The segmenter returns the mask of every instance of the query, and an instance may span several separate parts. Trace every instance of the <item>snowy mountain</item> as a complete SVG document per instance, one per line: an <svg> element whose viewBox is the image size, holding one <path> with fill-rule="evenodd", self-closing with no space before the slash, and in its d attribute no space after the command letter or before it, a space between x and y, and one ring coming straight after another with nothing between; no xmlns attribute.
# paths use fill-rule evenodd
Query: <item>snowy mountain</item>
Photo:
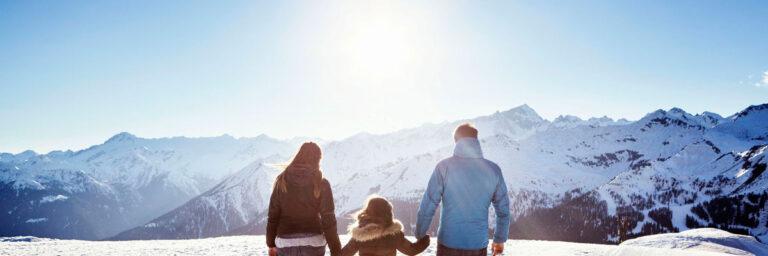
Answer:
<svg viewBox="0 0 768 256"><path fill-rule="evenodd" d="M230 136L223 136L212 138L183 138L143 139L127 133L119 133L102 144L79 151L56 151L46 154L39 154L29 151L14 155L8 153L0 155L0 226L0 235L31 235L63 238L100 239L141 224L171 210L212 187L224 177L244 167L255 159L275 154L290 154L295 145L264 136L236 139Z"/></svg>
<svg viewBox="0 0 768 256"><path fill-rule="evenodd" d="M605 117L584 120L574 116L563 116L551 121L542 118L526 105L476 118L424 125L385 134L361 133L342 140L323 142L322 170L333 186L340 231L350 222L348 215L358 209L369 194L377 194L390 198L395 205L396 216L406 224L406 232L411 232L422 193L436 163L453 153L452 131L461 122L472 122L478 127L485 157L498 163L502 169L509 189L513 215L510 236L514 238L606 243L615 243L638 236L684 230L700 227L715 227L768 240L767 178L764 173L766 163L765 150L768 145L768 109L768 104L751 107L725 118L713 113L690 114L678 108L654 111L637 121L615 120ZM219 172L221 179L207 190L183 204L178 203L120 233L111 239L149 239L198 238L224 235L263 234L266 220L265 215L272 181L280 170L272 164L287 162L300 140L278 143L286 149L253 154L239 162L242 168ZM40 201L65 202L55 194L38 195ZM226 167L225 160L211 158L210 164ZM33 223L44 216L24 217ZM8 158L23 159L30 156L16 155Z"/></svg>
<svg viewBox="0 0 768 256"><path fill-rule="evenodd" d="M410 230L414 223L419 201L432 170L438 161L452 154L452 130L457 124L467 121L475 123L479 129L485 156L501 165L513 201L512 210L516 217L512 227L512 237L610 243L619 241L618 222L633 222L626 236L633 237L709 225L738 232L765 236L764 220L740 231L736 226L712 220L700 220L698 224L686 226L686 217L697 204L706 203L720 196L734 195L732 191L702 192L703 188L689 193L711 193L709 197L699 196L695 199L671 201L668 183L680 191L680 176L700 178L696 184L721 178L730 166L748 161L757 161L764 153L754 146L766 142L759 140L746 140L722 130L721 126L754 127L755 121L745 122L736 118L725 119L710 113L691 115L679 109L654 111L636 122L614 121L607 118L594 118L585 121L575 117L562 117L551 122L543 119L527 106L521 106L510 110L472 119L426 125L382 135L362 134L324 144L323 171L333 185L341 231L350 221L348 214L357 210L368 195L376 193L390 198L396 206L396 214ZM239 183L224 181L219 185L230 189L222 192L210 191L172 212L141 226L121 234L114 239L169 238L192 238L222 235L259 234L264 233L265 215L271 180L280 170L257 161L230 179ZM237 198L231 194L250 195L251 209L242 202L226 202L212 198ZM743 181L730 183L751 188L753 192L765 189L768 184ZM663 167L660 173L672 177L675 182L648 174L638 175ZM751 154L751 160L728 158L723 155ZM229 216L241 212L249 213L233 215L244 217L228 221L222 215ZM219 228L207 233L212 222ZM667 208L676 212L661 217ZM719 158L719 164L702 166ZM767 119L766 113L752 113ZM535 227L553 225L555 229ZM585 216L585 209L595 209ZM602 223L592 227L585 223ZM551 230L568 230L552 234ZM661 222L669 228L659 228ZM727 184L716 184L721 189Z"/></svg>
<svg viewBox="0 0 768 256"><path fill-rule="evenodd" d="M119 240L152 239L184 239L205 237L227 233L244 226L255 219L265 216L269 203L271 185L274 177L279 173L279 169L268 163L283 163L289 159L278 155L274 155L256 161L235 174L228 177L210 190L179 207L141 226L123 232L110 239Z"/></svg>
<svg viewBox="0 0 768 256"><path fill-rule="evenodd" d="M585 171L600 175L592 179L595 183L586 183L582 186L568 186L565 179L556 183L575 190L564 193L560 190L562 200L550 206L528 208L512 222L511 237L593 242L617 242L623 234L627 238L651 234L670 232L705 226L715 227L743 234L751 234L768 241L767 209L765 203L768 199L766 177L763 173L765 166L765 149L768 143L763 137L768 128L768 111L754 106L740 113L749 113L750 118L739 118L739 113L713 126L678 109L656 111L629 125L586 130L579 132L572 131L540 134L543 138L531 145L546 145L547 141L555 141L559 144L550 148L545 146L540 150L552 152L550 163L562 162L562 156L571 159L557 169L559 174L547 174L551 177L572 177L568 173L587 167ZM544 189L534 193L539 193L554 190ZM509 190L515 190L516 185L511 185Z"/></svg>
<svg viewBox="0 0 768 256"><path fill-rule="evenodd" d="M225 234L248 234L261 231L260 227L264 225L266 209L273 179L279 173L278 169L268 164L288 161L290 156L285 155L258 160L231 177L223 181L213 189L192 200L175 210L140 226L122 233L111 239L176 238L191 238L206 237ZM456 125L462 122L471 121L479 126L495 133L509 134L519 140L546 128L547 122L526 105L475 119L424 125L417 128L401 130L393 133L378 135L362 133L340 141L333 141L322 144L323 150L323 175L332 182L357 176L363 170L375 170L392 166L413 156L439 148L447 148L452 146L451 134ZM341 202L349 195L335 191L335 196L340 212L347 212L359 206L351 204L346 205ZM241 198L248 202L218 200L224 198L230 199L243 194ZM234 216L229 213L237 213L238 218L231 219L221 216ZM344 218L338 218L343 222Z"/></svg>

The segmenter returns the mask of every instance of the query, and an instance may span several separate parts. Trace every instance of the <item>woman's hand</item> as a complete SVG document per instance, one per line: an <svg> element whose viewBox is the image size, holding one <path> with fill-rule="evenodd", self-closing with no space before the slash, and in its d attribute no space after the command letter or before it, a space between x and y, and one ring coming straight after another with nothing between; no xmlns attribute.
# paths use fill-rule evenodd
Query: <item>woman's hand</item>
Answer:
<svg viewBox="0 0 768 256"><path fill-rule="evenodd" d="M277 254L277 252L276 247L271 247L268 252L269 254L269 256L276 256Z"/></svg>

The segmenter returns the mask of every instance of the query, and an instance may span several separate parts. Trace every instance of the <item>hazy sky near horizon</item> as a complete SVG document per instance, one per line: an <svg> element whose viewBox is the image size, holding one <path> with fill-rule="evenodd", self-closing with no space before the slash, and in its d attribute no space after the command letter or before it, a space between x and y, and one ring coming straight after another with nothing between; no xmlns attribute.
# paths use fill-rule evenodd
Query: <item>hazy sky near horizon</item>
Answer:
<svg viewBox="0 0 768 256"><path fill-rule="evenodd" d="M339 139L361 132L382 133L432 122L477 117L526 103L548 120L567 113L581 117L607 116L635 120L654 110L680 107L691 113L710 111L727 116L750 105L768 103L768 1L292 1L0 1L0 152L75 150L101 143L118 132L126 131L144 137L233 135L237 137L264 134L279 138L305 136Z"/></svg>

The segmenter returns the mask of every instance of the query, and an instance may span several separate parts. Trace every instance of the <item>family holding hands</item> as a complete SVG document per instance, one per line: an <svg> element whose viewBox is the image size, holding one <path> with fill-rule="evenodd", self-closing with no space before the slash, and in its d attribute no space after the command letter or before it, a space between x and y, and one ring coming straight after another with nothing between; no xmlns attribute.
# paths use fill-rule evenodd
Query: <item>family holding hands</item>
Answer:
<svg viewBox="0 0 768 256"><path fill-rule="evenodd" d="M322 175L319 164L322 154L320 147L312 142L304 143L284 171L279 174L274 184L269 206L266 238L270 256L314 256L325 255L327 245L332 256L351 256L357 253L361 256L394 256L398 251L407 255L416 255L426 250L431 241L427 233L437 208L441 205L436 254L440 256L464 256L487 255L489 239L489 205L494 207L496 218L491 251L493 255L502 254L508 235L510 216L509 198L505 181L497 164L483 158L477 129L467 122L458 126L454 133L454 155L439 162L432 174L419 207L415 230L416 242L411 242L405 237L403 224L393 217L393 206L387 199L376 196L369 197L362 209L355 214L356 221L348 227L350 238L349 242L342 247L337 231L334 202L330 184Z"/></svg>

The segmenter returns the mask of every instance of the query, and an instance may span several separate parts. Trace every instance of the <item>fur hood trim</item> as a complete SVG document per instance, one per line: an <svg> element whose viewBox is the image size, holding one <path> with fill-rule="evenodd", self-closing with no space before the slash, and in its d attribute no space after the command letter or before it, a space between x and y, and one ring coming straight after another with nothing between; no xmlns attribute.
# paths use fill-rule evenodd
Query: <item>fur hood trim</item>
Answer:
<svg viewBox="0 0 768 256"><path fill-rule="evenodd" d="M368 241L387 236L396 234L403 231L403 226L399 220L394 220L392 224L386 228L382 228L381 225L372 223L367 225L363 227L359 227L357 221L348 227L349 234L354 240L362 242Z"/></svg>

